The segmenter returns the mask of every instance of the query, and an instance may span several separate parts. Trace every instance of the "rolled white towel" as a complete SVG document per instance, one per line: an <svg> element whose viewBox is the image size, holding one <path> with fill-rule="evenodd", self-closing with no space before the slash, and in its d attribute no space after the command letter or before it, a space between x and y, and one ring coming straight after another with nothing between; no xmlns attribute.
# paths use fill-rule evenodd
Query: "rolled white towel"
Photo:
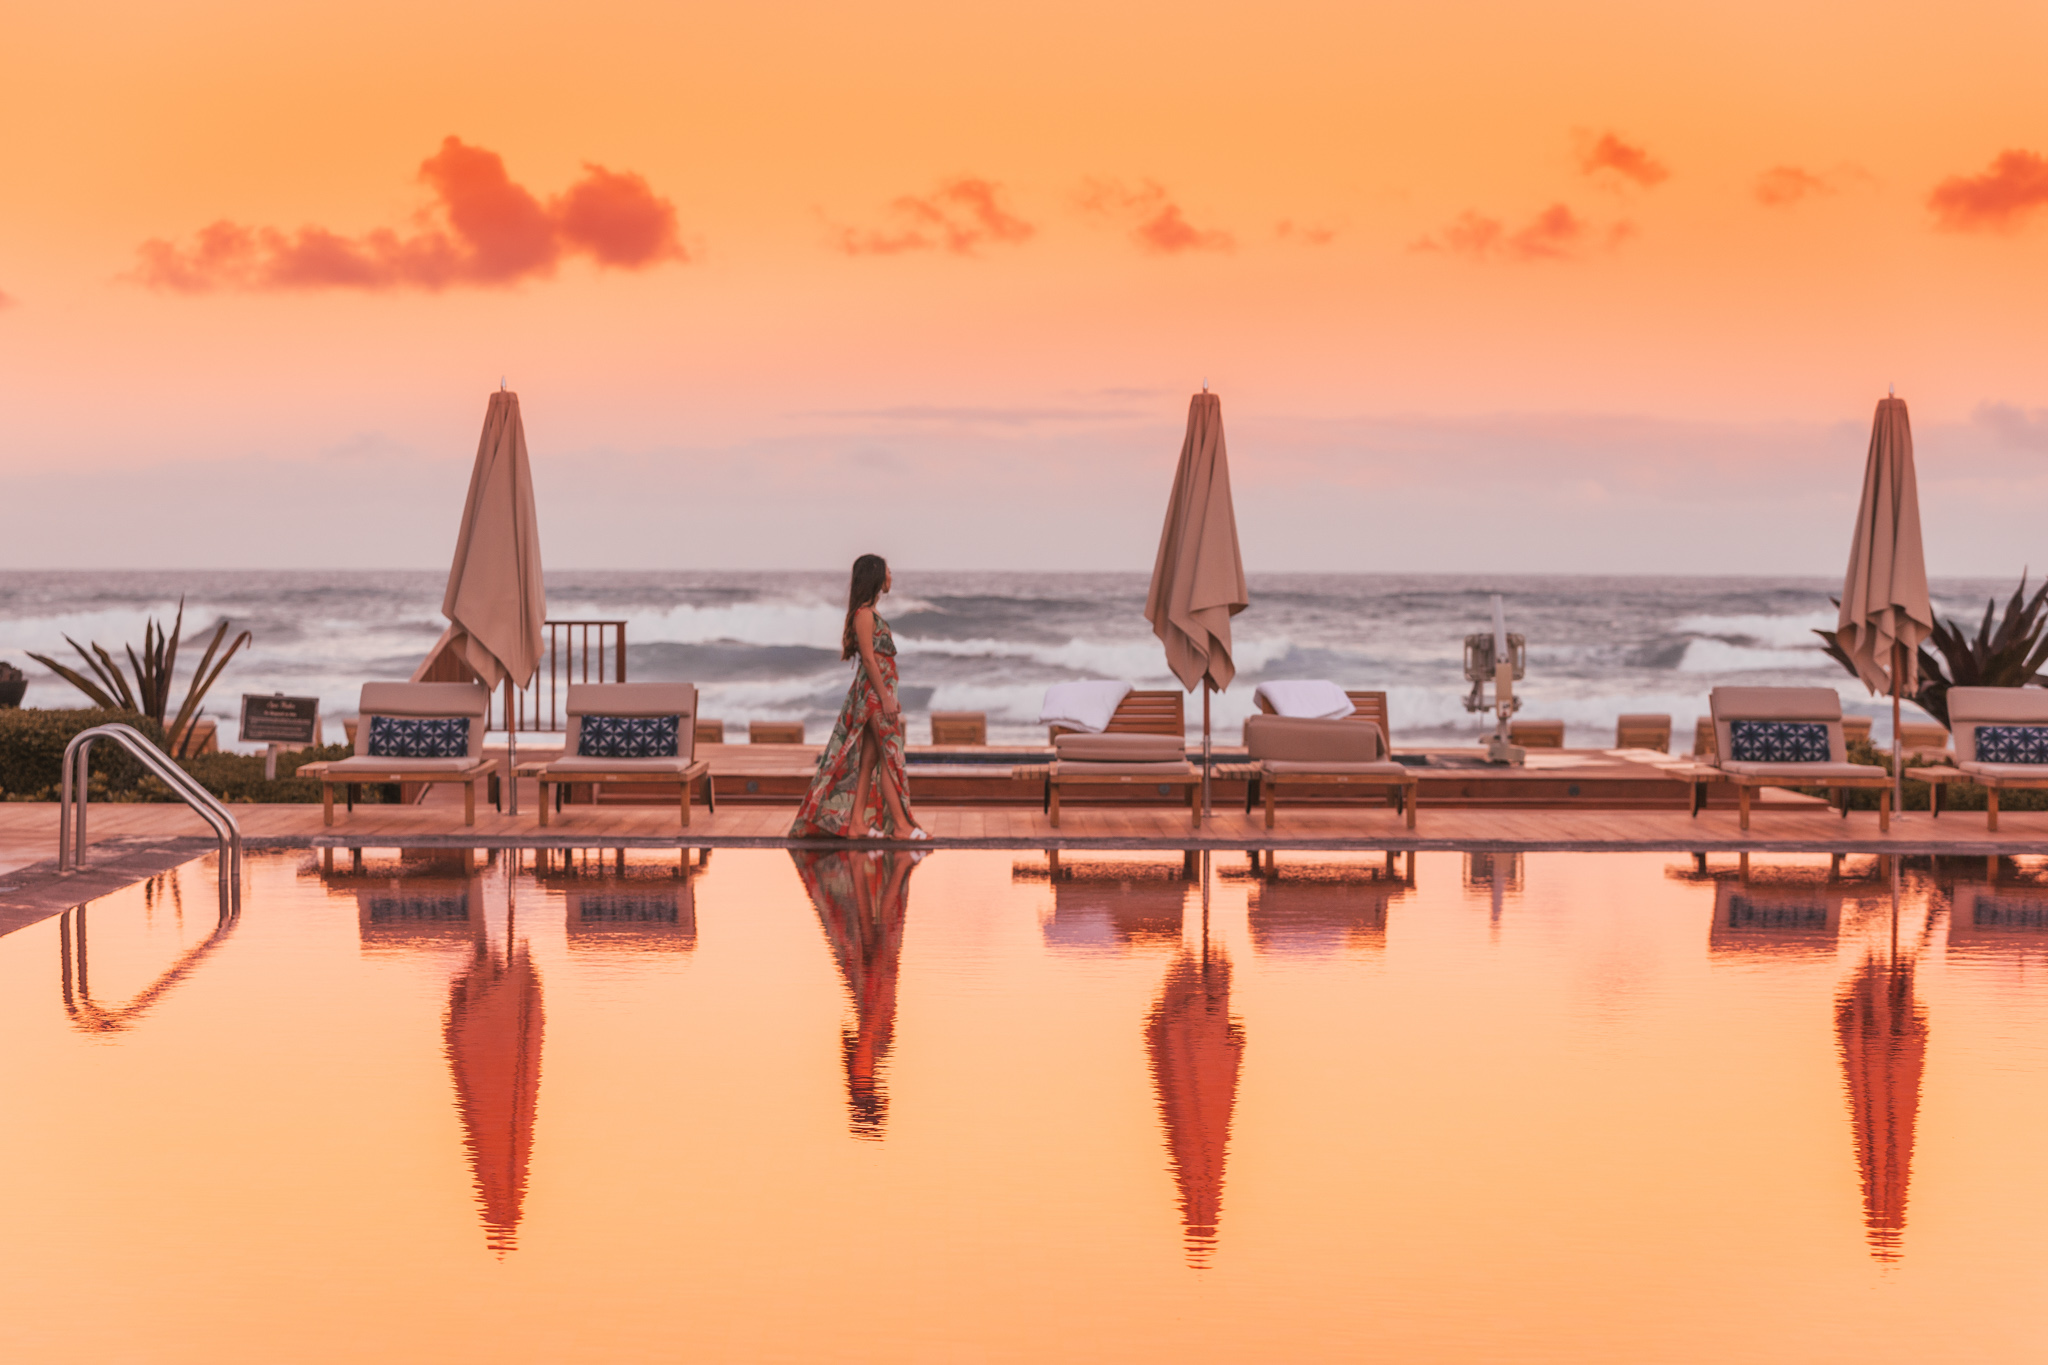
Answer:
<svg viewBox="0 0 2048 1365"><path fill-rule="evenodd" d="M1277 680L1260 683L1255 689L1255 699L1263 698L1279 716L1327 719L1338 719L1351 716L1356 708L1344 691L1333 682L1325 680Z"/></svg>
<svg viewBox="0 0 2048 1365"><path fill-rule="evenodd" d="M1059 725L1089 733L1101 733L1106 729L1118 705L1133 689L1128 682L1089 680L1053 684L1047 688L1040 716L1041 723Z"/></svg>

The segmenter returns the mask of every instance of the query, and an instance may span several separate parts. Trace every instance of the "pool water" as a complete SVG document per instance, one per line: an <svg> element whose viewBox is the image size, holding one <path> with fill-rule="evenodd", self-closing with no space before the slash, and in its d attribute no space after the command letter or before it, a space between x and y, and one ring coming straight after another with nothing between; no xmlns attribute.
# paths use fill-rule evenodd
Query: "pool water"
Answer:
<svg viewBox="0 0 2048 1365"><path fill-rule="evenodd" d="M208 859L0 940L0 1357L8 1361L1856 1361L2026 1361L2048 1355L2048 864L1918 863L1759 857L1748 873L1675 855L1281 854L1273 867L1239 856L950 851L924 857L722 850L699 869L673 854L498 856L268 854L251 859L240 918L217 922Z"/></svg>

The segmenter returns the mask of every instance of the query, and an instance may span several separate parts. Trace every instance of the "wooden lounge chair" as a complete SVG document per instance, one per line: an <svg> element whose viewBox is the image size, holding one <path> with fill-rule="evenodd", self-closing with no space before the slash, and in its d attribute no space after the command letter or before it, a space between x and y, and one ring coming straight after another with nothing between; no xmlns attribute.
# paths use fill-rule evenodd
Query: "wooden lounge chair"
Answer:
<svg viewBox="0 0 2048 1365"><path fill-rule="evenodd" d="M1201 828L1200 769L1186 759L1184 737L1176 731L1173 735L1107 732L1102 734L1060 733L1054 737L1055 756L1047 780L1046 808L1052 828L1058 828L1062 790L1088 790L1142 791L1149 787L1170 798L1179 788L1191 810L1194 828Z"/></svg>
<svg viewBox="0 0 2048 1365"><path fill-rule="evenodd" d="M1391 744L1387 694L1383 691L1354 690L1346 689L1345 693L1355 708L1352 715L1344 719L1355 721L1371 721L1377 725L1388 748ZM1278 714L1264 696L1255 692L1254 698L1260 714Z"/></svg>
<svg viewBox="0 0 2048 1365"><path fill-rule="evenodd" d="M354 730L355 756L329 763L320 772L323 794L323 825L334 824L334 792L337 785L345 788L350 811L353 807L355 788L361 784L458 782L464 786L464 824L475 823L476 784L497 774L499 764L482 756L490 703L489 691L477 683L385 683L365 683L360 694L358 722ZM407 756L402 750L445 745L453 735L461 752L444 756ZM460 722L451 726L421 727L417 722ZM422 734L427 727L440 733Z"/></svg>
<svg viewBox="0 0 2048 1365"><path fill-rule="evenodd" d="M1973 785L1986 791L1987 831L1997 831L2001 790L2048 789L2048 762L2005 761L2015 757L2039 757L2048 750L2048 690L2029 687L1951 687L1947 697L1955 757L1954 764L1916 769L1911 775L1934 784L1937 794L1941 785ZM1937 815L1939 799L1932 802Z"/></svg>
<svg viewBox="0 0 2048 1365"><path fill-rule="evenodd" d="M752 721L749 725L749 744L778 744L801 745L805 742L802 722Z"/></svg>
<svg viewBox="0 0 2048 1365"><path fill-rule="evenodd" d="M1184 695L1179 690L1133 690L1118 704L1103 734L1137 734L1170 735L1181 739L1185 738ZM1049 740L1055 743L1059 736L1084 733L1070 727L1055 725L1049 727Z"/></svg>
<svg viewBox="0 0 2048 1365"><path fill-rule="evenodd" d="M1880 793L1879 832L1889 831L1892 776L1882 767L1848 763L1839 696L1832 689L1812 687L1715 687L1710 694L1716 756L1712 779L1732 783L1738 788L1739 828L1748 830L1752 790L1765 787L1825 787L1838 796L1847 789L1874 789Z"/></svg>
<svg viewBox="0 0 2048 1365"><path fill-rule="evenodd" d="M1565 736L1565 721L1559 720L1526 719L1510 721L1509 743L1524 748L1563 749Z"/></svg>
<svg viewBox="0 0 2048 1365"><path fill-rule="evenodd" d="M1616 749L1639 749L1668 752L1672 733L1672 720L1668 714L1623 714L1617 721Z"/></svg>
<svg viewBox="0 0 2048 1365"><path fill-rule="evenodd" d="M724 744L724 722L719 719L708 719L699 717L695 722L694 729L695 744L699 746L707 744Z"/></svg>
<svg viewBox="0 0 2048 1365"><path fill-rule="evenodd" d="M570 785L641 784L678 785L681 826L689 827L693 791L701 781L707 807L715 813L715 795L707 761L694 759L696 687L685 683L569 684L566 705L568 724L563 755L551 761L521 765L520 773L533 775L540 784L539 825L549 825L551 804L559 809L563 788ZM672 749L671 755L625 756L604 750L635 747L631 741L610 736L611 727L597 722L599 718L620 718L630 721L673 720L672 742L665 725L658 746Z"/></svg>
<svg viewBox="0 0 2048 1365"><path fill-rule="evenodd" d="M930 713L933 746L985 746L987 742L987 725L985 712L934 711Z"/></svg>
<svg viewBox="0 0 2048 1365"><path fill-rule="evenodd" d="M1390 760L1379 726L1360 726L1347 719L1330 720L1260 714L1246 718L1244 737L1253 774L1247 788L1247 813L1262 797L1266 829L1274 828L1277 801L1283 788L1378 788L1405 814L1408 829L1416 827L1418 777L1414 770Z"/></svg>

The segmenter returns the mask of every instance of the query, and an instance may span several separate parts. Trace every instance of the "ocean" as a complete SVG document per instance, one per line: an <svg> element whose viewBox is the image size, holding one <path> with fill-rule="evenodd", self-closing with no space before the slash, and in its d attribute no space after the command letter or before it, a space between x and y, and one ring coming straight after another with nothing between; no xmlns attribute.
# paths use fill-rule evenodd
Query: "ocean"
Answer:
<svg viewBox="0 0 2048 1365"><path fill-rule="evenodd" d="M1671 714L1675 748L1684 749L1711 687L1724 683L1833 685L1849 713L1874 716L1879 739L1889 734L1888 701L1872 697L1821 653L1812 629L1832 625L1839 580L1792 578L1269 574L1250 577L1250 606L1235 622L1236 684L1215 699L1215 734L1234 743L1261 679L1327 678L1347 687L1386 690L1396 743L1472 741L1487 726L1463 709L1462 637L1490 629L1490 593L1503 593L1508 627L1529 641L1522 717L1563 719L1572 746L1611 747L1616 716L1629 711ZM110 648L140 642L147 616L168 621L184 595L187 644L173 710L205 632L223 617L255 637L210 693L207 709L231 741L240 693L318 694L329 719L352 714L362 681L407 678L439 635L442 571L256 572L252 571L14 571L0 574L0 656L29 672L28 706L85 704L70 686L25 656L30 649L68 661L64 636ZM1142 612L1147 583L1143 574L946 573L903 569L881 610L893 625L913 743L929 739L924 718L932 709L987 712L992 742L1044 742L1036 719L1045 686L1064 679L1121 678L1143 687L1172 685ZM730 739L751 719L802 720L812 741L822 741L845 691L850 667L837 658L846 581L835 573L559 571L548 574L549 617L626 619L629 679L697 682L704 716L724 719ZM2012 583L1946 579L1935 584L1937 610L1973 621ZM1190 729L1199 733L1199 697L1189 696Z"/></svg>

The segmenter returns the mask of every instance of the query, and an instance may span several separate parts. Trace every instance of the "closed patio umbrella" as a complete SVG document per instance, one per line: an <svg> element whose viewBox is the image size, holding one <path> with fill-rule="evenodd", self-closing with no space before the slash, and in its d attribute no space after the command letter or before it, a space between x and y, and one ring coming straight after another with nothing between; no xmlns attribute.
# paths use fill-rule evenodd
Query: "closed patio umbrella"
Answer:
<svg viewBox="0 0 2048 1365"><path fill-rule="evenodd" d="M1893 809L1899 811L1903 748L1899 741L1900 698L1917 687L1918 647L1932 632L1932 614L1922 541L1910 425L1905 401L1891 395L1877 404L1851 553L1840 606L1838 642L1871 692L1888 692L1892 699L1894 770Z"/></svg>
<svg viewBox="0 0 2048 1365"><path fill-rule="evenodd" d="M1203 803L1205 816L1209 805L1210 691L1226 688L1234 677L1231 649L1231 618L1249 605L1236 530L1219 396L1205 390L1191 397L1187 427L1144 612L1164 646L1169 667L1186 689L1203 688Z"/></svg>

